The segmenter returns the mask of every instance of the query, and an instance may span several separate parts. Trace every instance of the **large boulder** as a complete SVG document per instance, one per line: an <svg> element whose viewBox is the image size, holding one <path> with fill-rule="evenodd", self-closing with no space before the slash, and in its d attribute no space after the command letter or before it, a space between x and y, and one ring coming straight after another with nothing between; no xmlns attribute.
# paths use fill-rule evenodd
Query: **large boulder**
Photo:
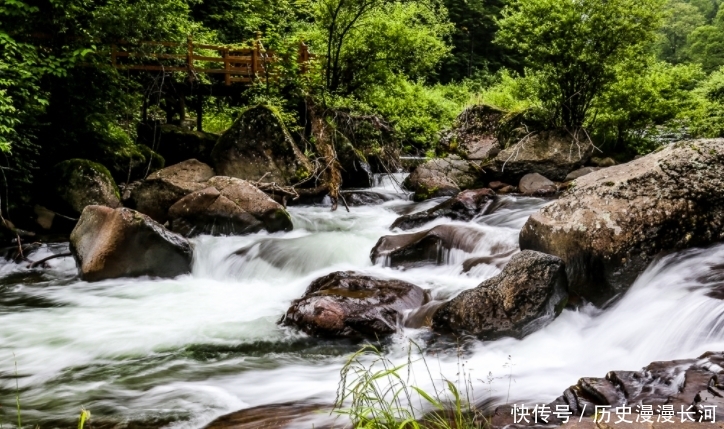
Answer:
<svg viewBox="0 0 724 429"><path fill-rule="evenodd" d="M563 262L557 257L533 251L523 251L514 256L499 275L485 281L475 288L463 292L439 308L433 316L433 329L440 331L471 334L489 340L505 336L522 337L540 328L550 321L560 312L567 301L566 277Z"/></svg>
<svg viewBox="0 0 724 429"><path fill-rule="evenodd" d="M457 156L449 156L449 157L432 159L419 166L406 178L403 184L406 188L414 193L413 199L420 201L431 198L457 195L461 189L468 189L473 188L480 184L479 179L480 167L478 162L464 160Z"/></svg>
<svg viewBox="0 0 724 429"><path fill-rule="evenodd" d="M459 154L464 159L481 161L494 158L500 151L500 146L498 136L505 123L506 112L491 106L483 105L476 105L465 109L456 119L453 129L442 136L440 144L445 150Z"/></svg>
<svg viewBox="0 0 724 429"><path fill-rule="evenodd" d="M424 290L412 284L397 280L383 280L350 272L335 272L314 281L307 289L301 299L294 301L282 320L282 324L294 326L311 335L323 337L364 337L373 338L394 333L397 329L398 322L406 310L418 308L429 301L429 296Z"/></svg>
<svg viewBox="0 0 724 429"><path fill-rule="evenodd" d="M309 177L313 170L312 164L298 148L279 115L271 107L259 105L245 110L231 127L219 139L212 151L211 155L214 167L219 175L234 177L250 181L258 181L262 179L267 182L274 182L280 185L291 185Z"/></svg>
<svg viewBox="0 0 724 429"><path fill-rule="evenodd" d="M427 265L443 264L447 259L451 250L456 249L469 253L473 252L479 243L484 237L484 233L476 229L452 225L440 225L431 229L413 233L385 236L381 237L371 252L371 259L373 263L381 263L386 266L409 268Z"/></svg>
<svg viewBox="0 0 724 429"><path fill-rule="evenodd" d="M127 206L135 209L149 216L158 222L165 223L168 219L168 209L180 199L191 193L209 187L205 182L215 175L211 167L194 159L190 159L154 172L144 181L131 185L123 201Z"/></svg>
<svg viewBox="0 0 724 429"><path fill-rule="evenodd" d="M537 173L530 173L522 177L519 183L518 188L520 192L526 195L538 195L536 196L548 195L556 193L558 189L554 182Z"/></svg>
<svg viewBox="0 0 724 429"><path fill-rule="evenodd" d="M77 263L81 279L88 281L96 281L113 278L146 276L167 278L189 273L191 269L192 248L189 242L181 236L167 230L147 216L136 211L126 208L111 209L103 206L91 205L84 209L79 220L70 237L70 249Z"/></svg>
<svg viewBox="0 0 724 429"><path fill-rule="evenodd" d="M266 230L270 232L287 231L293 228L290 215L283 206L246 181L230 177L216 176L206 182L209 187L193 192L179 200L169 208L168 214L172 230L189 237L201 234L224 235L240 235Z"/></svg>
<svg viewBox="0 0 724 429"><path fill-rule="evenodd" d="M121 206L119 190L109 171L103 165L83 159L69 159L54 166L50 175L50 183L51 191L46 194L50 208L60 213L71 216L78 216L87 205L100 205L115 208Z"/></svg>
<svg viewBox="0 0 724 429"><path fill-rule="evenodd" d="M586 140L575 141L572 136L562 132L549 131L526 135L519 141L503 150L489 163L484 168L489 177L515 183L528 173L538 173L552 180L563 181L569 172L581 167L589 160L594 149L593 145Z"/></svg>
<svg viewBox="0 0 724 429"><path fill-rule="evenodd" d="M464 221L468 221L472 219L476 216L488 213L496 199L495 192L489 189L468 190L461 192L454 197L430 209L399 217L392 225L390 229L398 228L404 230L412 229L418 227L441 217L449 218L453 220Z"/></svg>
<svg viewBox="0 0 724 429"><path fill-rule="evenodd" d="M658 253L705 245L724 240L724 139L681 142L670 145L657 152L627 163L594 172L577 179L574 186L563 197L533 214L520 232L520 247L556 255L565 261L570 290L598 305L627 289Z"/></svg>

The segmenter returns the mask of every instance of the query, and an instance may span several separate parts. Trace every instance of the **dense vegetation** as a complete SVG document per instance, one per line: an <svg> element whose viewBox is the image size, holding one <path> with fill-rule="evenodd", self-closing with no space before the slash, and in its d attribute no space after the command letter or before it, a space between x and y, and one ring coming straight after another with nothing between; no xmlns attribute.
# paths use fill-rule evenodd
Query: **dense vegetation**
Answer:
<svg viewBox="0 0 724 429"><path fill-rule="evenodd" d="M559 128L591 137L602 149L621 157L651 151L672 136L716 137L724 135L724 13L718 0L434 0L147 0L4 0L0 6L0 149L2 153L2 212L5 216L31 203L33 190L41 186L44 172L62 159L85 158L105 164L120 183L142 175L161 162L139 136L139 125L145 121L182 121L174 107L175 86L187 79L183 73L136 73L117 70L110 66L109 44L147 40L185 42L190 34L195 41L248 45L260 31L264 45L292 57L302 39L317 57L308 73L301 75L295 60L280 63L282 79L271 85L259 84L240 96L209 98L202 105L208 130L221 131L244 105L263 102L278 106L292 129L304 132L304 106L310 103L354 114L379 117L391 125L396 142L408 153L425 153L435 148L439 135L469 103L488 103L525 116L540 127Z"/></svg>

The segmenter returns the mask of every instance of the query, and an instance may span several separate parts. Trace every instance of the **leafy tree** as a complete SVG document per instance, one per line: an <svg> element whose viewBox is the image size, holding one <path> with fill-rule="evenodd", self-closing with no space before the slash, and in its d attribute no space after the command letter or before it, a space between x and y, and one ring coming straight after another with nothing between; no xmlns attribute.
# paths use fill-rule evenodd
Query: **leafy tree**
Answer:
<svg viewBox="0 0 724 429"><path fill-rule="evenodd" d="M701 85L694 90L693 93L697 103L686 115L691 119L692 125L692 131L695 135L705 137L724 137L724 66L709 75L707 79L703 81Z"/></svg>
<svg viewBox="0 0 724 429"><path fill-rule="evenodd" d="M192 5L192 14L195 20L203 23L208 29L214 29L220 41L224 43L240 43L255 38L257 32L261 32L266 42L273 46L277 46L283 39L295 33L306 23L311 22L311 7L310 0L251 0L247 1L229 0L204 0L196 2Z"/></svg>
<svg viewBox="0 0 724 429"><path fill-rule="evenodd" d="M722 2L722 0L689 0L689 3L697 7L706 20L707 24L711 22L717 14L717 13Z"/></svg>
<svg viewBox="0 0 724 429"><path fill-rule="evenodd" d="M583 0L571 1L549 0L515 0L504 10L497 39L498 43L519 50L523 55L529 67L541 75L540 98L551 112L552 124L572 130L583 126L594 101L610 83L615 82L619 65L644 54L654 40L661 20L661 0Z"/></svg>
<svg viewBox="0 0 724 429"><path fill-rule="evenodd" d="M497 21L507 0L444 0L450 21L455 25L450 38L452 46L451 55L443 61L440 73L440 81L444 82L459 81L499 70L502 67L519 67L518 59L515 53L504 47L493 43L498 27Z"/></svg>
<svg viewBox="0 0 724 429"><path fill-rule="evenodd" d="M699 27L693 31L689 38L690 49L689 49L691 60L702 65L705 71L710 72L715 70L724 64L724 9L720 9L712 24Z"/></svg>
<svg viewBox="0 0 724 429"><path fill-rule="evenodd" d="M366 85L383 83L396 75L403 75L413 79L424 78L432 74L440 60L450 51L444 40L452 29L446 18L446 11L443 6L435 3L403 2L384 0L319 0L315 5L315 30L313 40L323 56L323 86L327 91L344 95L351 95Z"/></svg>
<svg viewBox="0 0 724 429"><path fill-rule="evenodd" d="M660 126L680 129L687 124L679 120L682 112L689 111L697 102L692 92L704 77L700 67L693 64L672 65L664 62L656 62L650 58L647 66L643 67L632 64L621 64L617 73L618 79L603 92L594 105L596 122L595 129L598 138L614 147L626 146L642 154L648 153L656 147L657 143L648 138L654 128Z"/></svg>
<svg viewBox="0 0 724 429"><path fill-rule="evenodd" d="M665 10L665 20L661 30L661 37L659 43L659 54L660 58L673 64L680 63L686 60L686 49L688 36L697 28L706 24L706 19L699 8L683 0L669 0L666 5Z"/></svg>

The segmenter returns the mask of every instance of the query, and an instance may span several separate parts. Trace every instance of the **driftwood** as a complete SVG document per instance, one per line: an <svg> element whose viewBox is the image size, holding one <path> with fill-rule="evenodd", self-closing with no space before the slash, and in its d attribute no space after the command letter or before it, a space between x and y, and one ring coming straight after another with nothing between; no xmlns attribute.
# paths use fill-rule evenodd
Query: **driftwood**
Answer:
<svg viewBox="0 0 724 429"><path fill-rule="evenodd" d="M66 253L55 254L37 261L35 261L28 265L27 268L32 269L50 260L62 257L72 256L72 252L64 252Z"/></svg>

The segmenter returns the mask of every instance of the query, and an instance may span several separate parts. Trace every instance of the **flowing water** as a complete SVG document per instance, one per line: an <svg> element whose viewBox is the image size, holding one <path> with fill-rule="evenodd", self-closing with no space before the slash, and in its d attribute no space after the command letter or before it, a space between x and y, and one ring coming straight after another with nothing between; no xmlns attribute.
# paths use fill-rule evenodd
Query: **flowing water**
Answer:
<svg viewBox="0 0 724 429"><path fill-rule="evenodd" d="M330 212L328 206L290 207L295 227L293 232L235 237L200 237L195 240L195 259L192 274L171 280L125 279L91 283L78 281L72 258L52 259L46 268L32 270L9 262L0 267L0 423L8 424L14 419L15 395L19 394L24 421L35 423L72 421L81 406L91 409L96 419L140 421L149 426L200 427L222 414L252 406L286 402L329 403L334 400L340 370L347 356L359 348L359 343L318 340L277 325L278 319L313 279L337 270L352 270L384 278L398 278L429 289L435 299L446 299L498 273L499 267L484 265L463 274L463 260L516 248L518 232L529 215L547 202L537 198L503 197L496 211L461 226L477 229L485 235L473 253L451 252L443 265L401 270L387 268L370 260L370 250L399 214L432 207L438 200L415 204L398 191L390 177L382 179L375 191L398 195L398 199L377 206L357 207ZM602 376L611 369L637 369L652 361L692 357L708 350L724 350L724 306L717 296L724 295L724 245L687 251L658 260L641 277L624 297L603 311L590 307L565 311L552 324L522 340L506 339L490 342L467 342L463 355L435 344L425 329L403 329L383 346L390 359L404 361L410 339L437 352L427 357L435 378L455 378L463 363L478 398L490 397L499 402L551 401L581 376ZM35 260L65 250L62 246L49 246L31 256Z"/></svg>

